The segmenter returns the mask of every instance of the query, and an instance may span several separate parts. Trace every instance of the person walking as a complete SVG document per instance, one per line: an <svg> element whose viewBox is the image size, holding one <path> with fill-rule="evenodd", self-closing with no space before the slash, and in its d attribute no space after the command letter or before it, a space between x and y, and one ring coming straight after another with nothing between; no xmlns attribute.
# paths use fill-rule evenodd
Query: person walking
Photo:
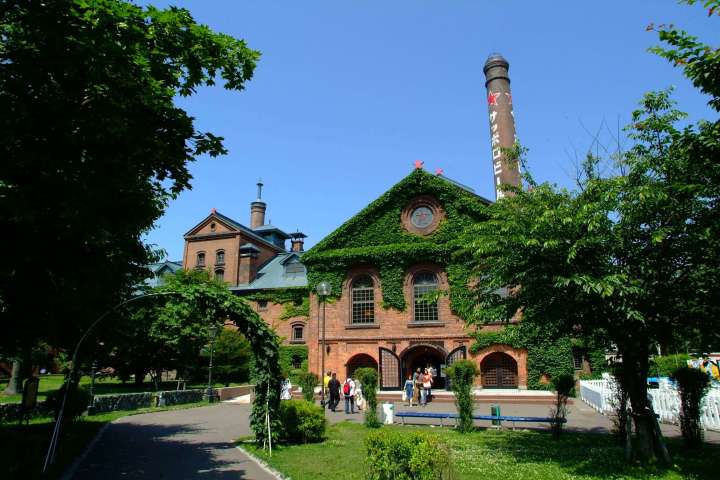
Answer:
<svg viewBox="0 0 720 480"><path fill-rule="evenodd" d="M345 402L345 413L348 414L355 413L354 397L355 393L355 383L351 377L348 377L345 381L342 389Z"/></svg>
<svg viewBox="0 0 720 480"><path fill-rule="evenodd" d="M340 393L341 385L339 381L336 377L336 373L332 371L331 377L328 383L329 399L328 406L331 411L335 412L340 399Z"/></svg>
<svg viewBox="0 0 720 480"><path fill-rule="evenodd" d="M413 375L409 374L407 379L404 385L404 391L406 399L408 403L407 405L411 407L413 406L414 386Z"/></svg>
<svg viewBox="0 0 720 480"><path fill-rule="evenodd" d="M329 409L328 391L328 388L329 382L331 378L331 372L327 371L324 376L323 378L322 391L321 397L325 403L323 406L328 406Z"/></svg>

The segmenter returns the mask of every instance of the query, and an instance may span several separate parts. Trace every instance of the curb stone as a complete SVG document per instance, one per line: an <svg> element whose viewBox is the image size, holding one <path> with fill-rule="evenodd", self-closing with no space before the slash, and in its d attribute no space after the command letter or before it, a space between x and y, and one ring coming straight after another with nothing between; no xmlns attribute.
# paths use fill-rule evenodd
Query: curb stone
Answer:
<svg viewBox="0 0 720 480"><path fill-rule="evenodd" d="M276 470L271 467L264 461L252 454L246 450L238 446L234 447L239 450L266 472L278 480L293 480L289 477L286 477Z"/></svg>

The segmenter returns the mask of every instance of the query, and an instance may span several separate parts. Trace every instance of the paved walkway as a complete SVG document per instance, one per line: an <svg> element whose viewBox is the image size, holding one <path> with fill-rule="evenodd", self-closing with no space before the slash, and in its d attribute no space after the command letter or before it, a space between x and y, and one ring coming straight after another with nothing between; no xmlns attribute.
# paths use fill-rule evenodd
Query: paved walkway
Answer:
<svg viewBox="0 0 720 480"><path fill-rule="evenodd" d="M258 466L232 444L236 438L250 434L249 423L250 405L224 403L216 406L153 413L124 417L110 424L75 472L73 479L195 479L229 480L234 479L269 480L274 478ZM609 432L612 427L610 419L599 414L578 399L569 408L567 430L587 432ZM529 405L508 404L500 406L504 415L549 416L549 405ZM452 403L431 403L426 407L408 407L399 402L395 406L395 411L425 411L452 412L456 409ZM327 412L331 424L346 420L362 422L363 413L347 414L339 412ZM667 436L680 436L679 427L662 424L663 433ZM475 411L479 414L490 414L490 404L476 403ZM720 432L706 432L706 441L720 444ZM547 424L518 424L519 428L548 428ZM407 420L415 424L431 423L422 419ZM487 426L489 422L478 422L478 426Z"/></svg>
<svg viewBox="0 0 720 480"><path fill-rule="evenodd" d="M124 417L111 423L75 472L73 479L156 479L270 480L274 478L259 467L232 444L236 438L250 434L249 423L250 405L221 404L214 406L153 413Z"/></svg>

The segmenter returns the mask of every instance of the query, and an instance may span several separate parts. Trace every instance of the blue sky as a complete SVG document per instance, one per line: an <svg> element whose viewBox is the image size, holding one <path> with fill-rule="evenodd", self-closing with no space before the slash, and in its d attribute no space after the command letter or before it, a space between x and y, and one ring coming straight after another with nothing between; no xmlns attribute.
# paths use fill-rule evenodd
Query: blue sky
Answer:
<svg viewBox="0 0 720 480"><path fill-rule="evenodd" d="M603 126L602 141L611 148L610 132L625 124L645 91L675 86L675 97L692 120L716 117L706 106L706 101L675 68L646 50L657 43L657 35L644 29L650 23L673 23L717 47L720 37L718 17L708 19L700 6L688 7L669 0L583 2L461 1L180 1L151 3L157 6L175 5L190 9L196 20L215 30L245 39L250 47L263 51L255 76L242 93L207 87L191 98L178 101L197 119L197 127L224 137L229 154L218 159L202 158L191 166L193 188L174 200L146 240L167 250L170 259L182 259L183 234L214 209L245 224L249 223L249 204L255 197L257 178L263 178L268 220L288 232L299 229L308 235L307 247L317 242L406 175L410 173L415 159L423 160L428 171L443 168L446 175L474 188L479 194L494 199L483 64L490 52L501 52L509 61L518 138L529 149L528 162L537 179L570 186L574 152L581 156L593 140L589 133Z"/></svg>

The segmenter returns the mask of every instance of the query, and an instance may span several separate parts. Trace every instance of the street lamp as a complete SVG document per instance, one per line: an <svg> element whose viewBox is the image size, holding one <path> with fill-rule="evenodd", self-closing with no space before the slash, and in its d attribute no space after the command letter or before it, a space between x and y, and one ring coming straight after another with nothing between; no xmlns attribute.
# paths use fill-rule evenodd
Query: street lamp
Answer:
<svg viewBox="0 0 720 480"><path fill-rule="evenodd" d="M209 364L208 383L206 394L209 403L213 403L215 399L215 395L214 390L212 386L212 372L213 364L214 344L218 329L217 325L213 324L209 328L211 343Z"/></svg>
<svg viewBox="0 0 720 480"><path fill-rule="evenodd" d="M316 286L316 291L322 304L321 339L321 370L320 374L321 382L321 405L325 406L325 385L324 381L325 371L325 327L325 300L332 290L331 285L326 281L322 281Z"/></svg>

